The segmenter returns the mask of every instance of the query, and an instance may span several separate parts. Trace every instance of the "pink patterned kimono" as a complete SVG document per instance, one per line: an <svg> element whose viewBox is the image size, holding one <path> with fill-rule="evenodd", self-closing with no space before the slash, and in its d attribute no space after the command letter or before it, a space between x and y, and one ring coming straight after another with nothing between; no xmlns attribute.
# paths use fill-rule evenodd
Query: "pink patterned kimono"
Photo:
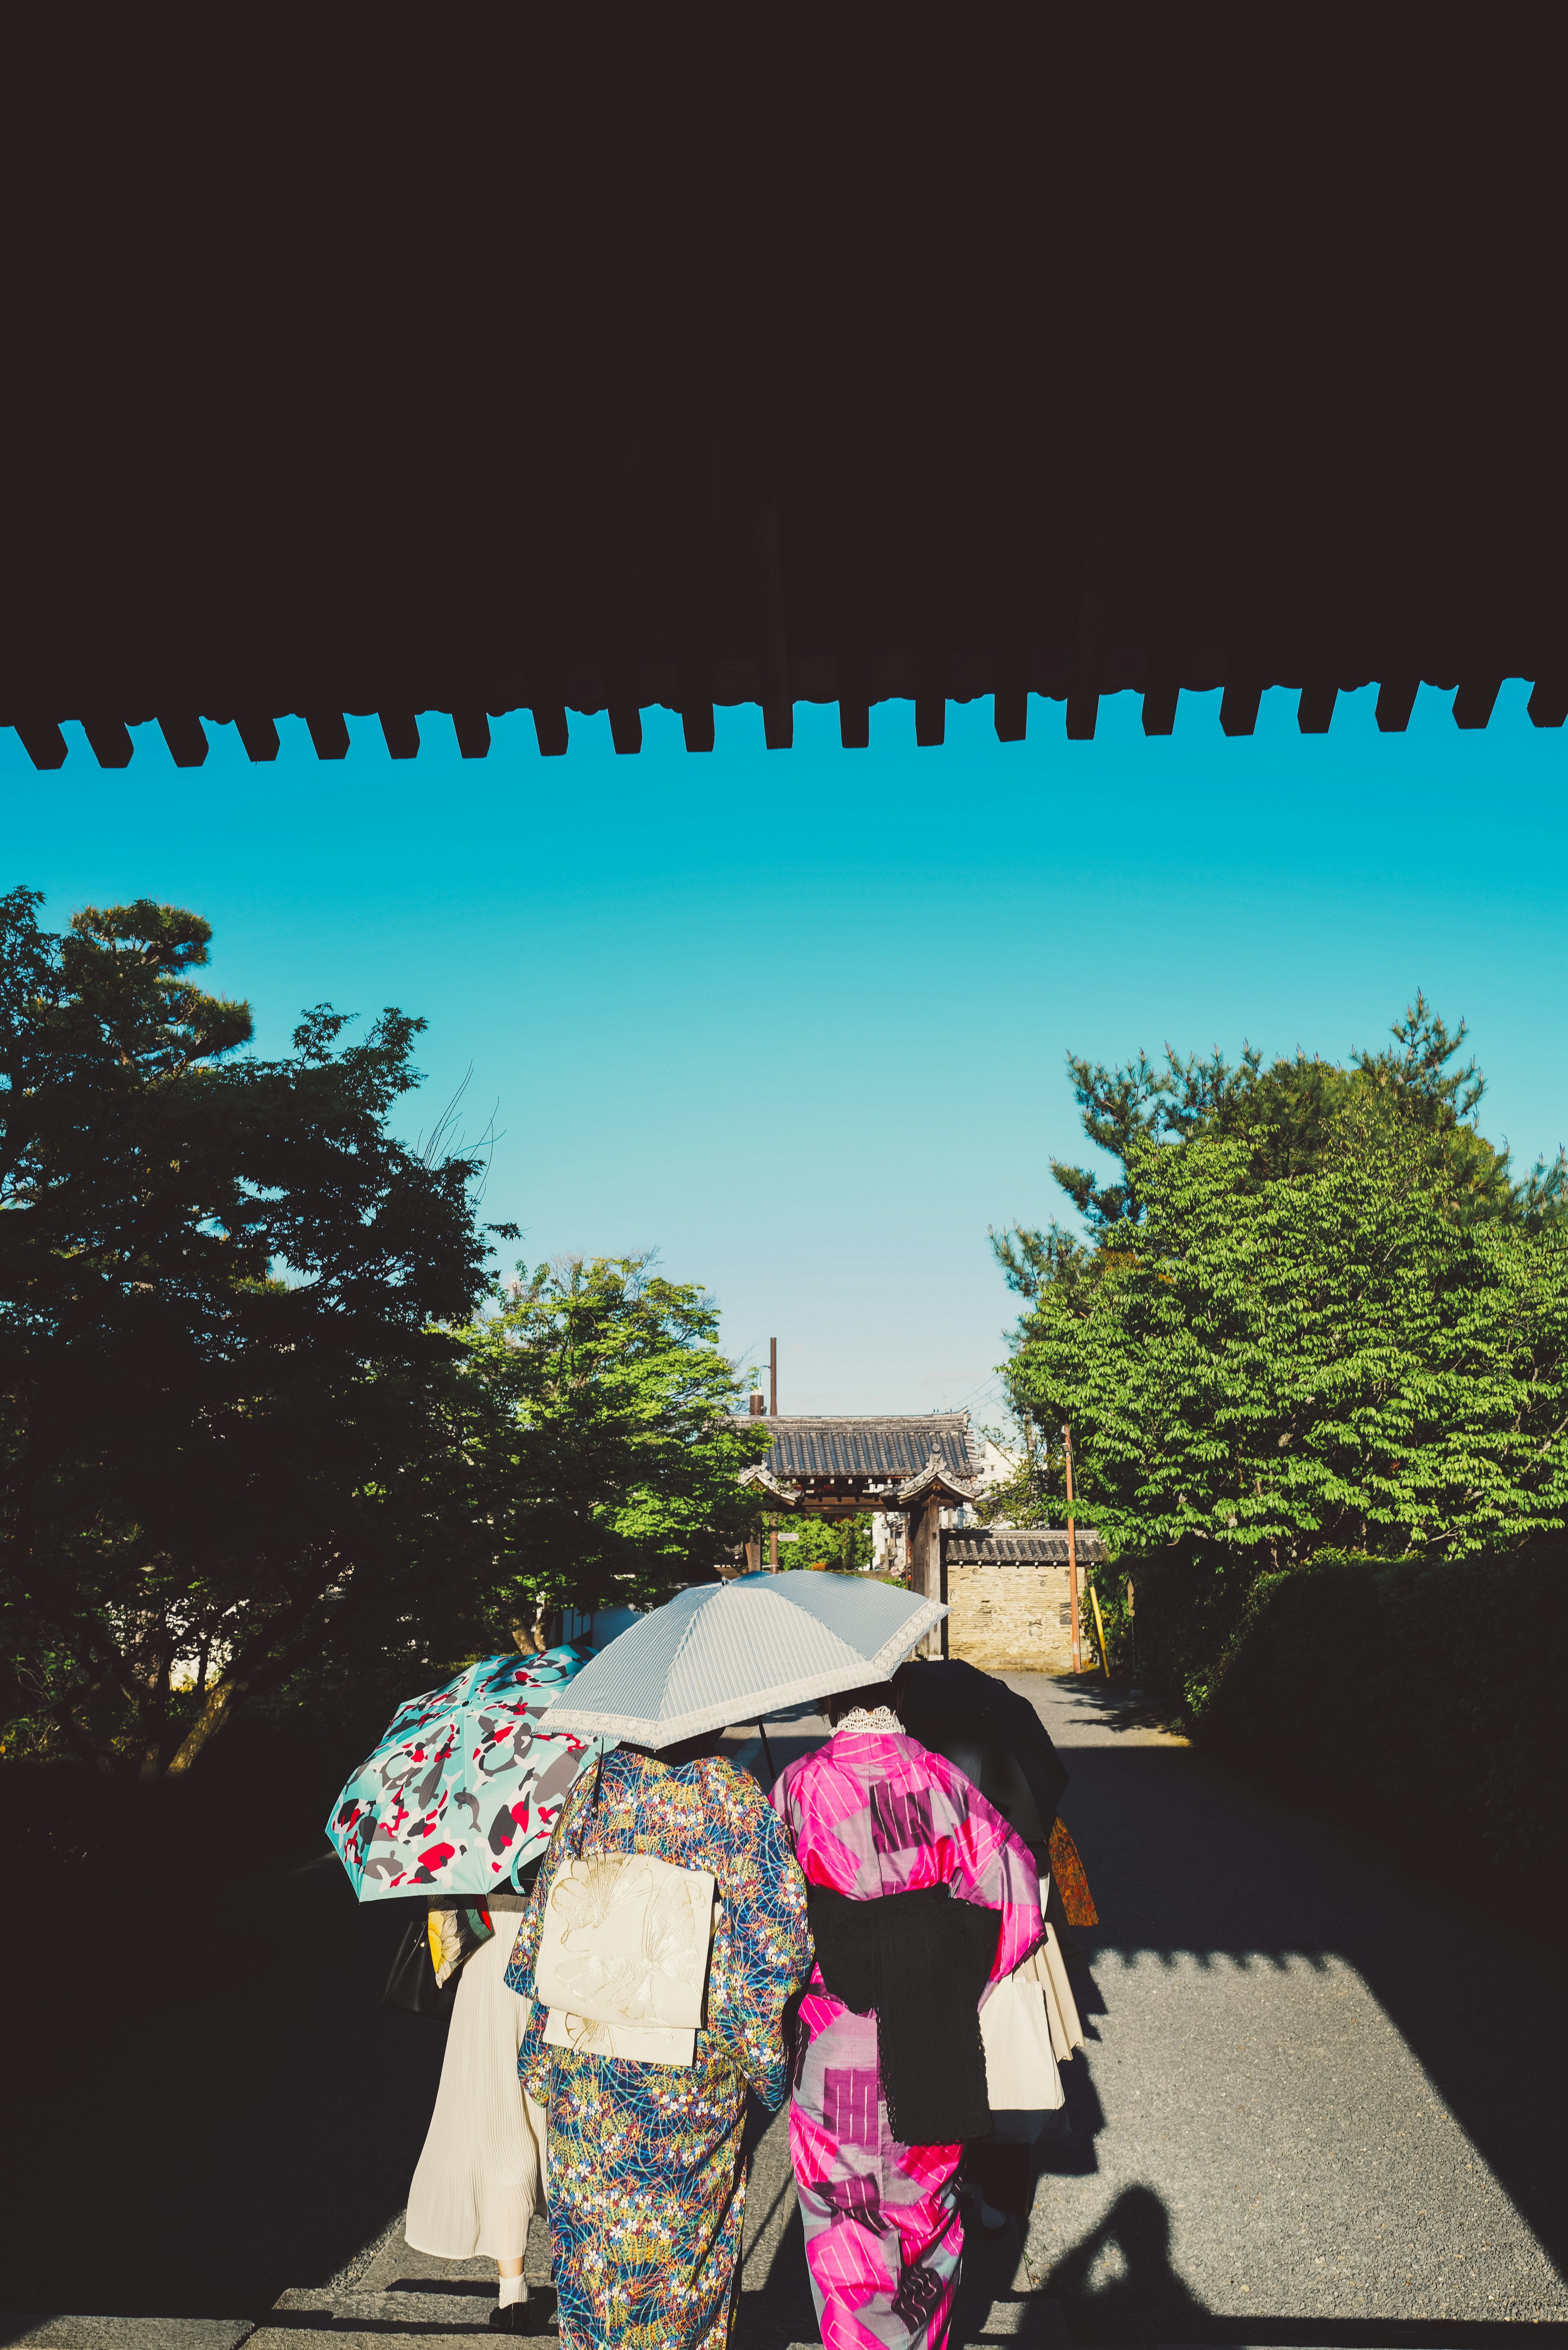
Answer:
<svg viewBox="0 0 1568 2350"><path fill-rule="evenodd" d="M955 2187L961 2146L902 2146L892 2137L880 2085L877 2019L855 2013L824 1990L819 1968L804 1997L790 2123L791 2146L814 2292L825 2350L939 2350L946 2341L962 2242ZM997 1812L955 1766L907 1736L841 1730L826 1745L786 1768L772 1798L794 1834L796 1856L808 1881L864 1900L946 1883L954 1896L1002 1912L992 1981L1013 1968L1042 1938L1042 1908L1035 1863Z"/></svg>

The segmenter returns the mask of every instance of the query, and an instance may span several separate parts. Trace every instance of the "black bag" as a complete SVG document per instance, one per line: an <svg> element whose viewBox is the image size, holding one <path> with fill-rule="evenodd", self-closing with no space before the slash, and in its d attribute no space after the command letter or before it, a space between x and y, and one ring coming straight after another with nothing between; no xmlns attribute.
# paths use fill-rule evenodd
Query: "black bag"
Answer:
<svg viewBox="0 0 1568 2350"><path fill-rule="evenodd" d="M455 1969L443 1985L437 1985L429 1938L426 1906L421 1902L399 1941L383 1993L383 2003L410 2013L434 2017L450 2016L455 1999L461 1969Z"/></svg>

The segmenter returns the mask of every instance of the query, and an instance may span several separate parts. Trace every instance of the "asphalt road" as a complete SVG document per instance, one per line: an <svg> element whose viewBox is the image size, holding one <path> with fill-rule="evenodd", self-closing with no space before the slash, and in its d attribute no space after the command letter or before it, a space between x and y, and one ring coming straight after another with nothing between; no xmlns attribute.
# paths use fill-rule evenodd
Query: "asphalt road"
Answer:
<svg viewBox="0 0 1568 2350"><path fill-rule="evenodd" d="M1040 1709L1073 1773L1062 1812L1080 1842L1103 1924L1086 1936L1095 2045L1069 2069L1071 2128L1053 2144L1022 2252L1031 2287L1064 2304L1075 2340L1393 2342L1490 2337L1502 2324L1568 2324L1568 2175L1561 2118L1568 2052L1560 1949L1520 1920L1480 1916L1453 1887L1413 1879L1348 1823L1303 1813L1153 1728L1127 1721L1094 1686L1010 1676Z"/></svg>
<svg viewBox="0 0 1568 2350"><path fill-rule="evenodd" d="M1568 2051L1561 1948L1523 1918L1479 1916L1459 1886L1423 1883L1347 1822L1301 1811L1117 1706L1096 1683L1008 1676L1038 1707L1073 1775L1062 1809L1079 1843L1103 1924L1085 1935L1077 1986L1092 2045L1064 2072L1069 2097L1017 2199L1021 2222L1002 2246L975 2245L956 2329L966 2342L1407 2345L1498 2342L1521 2323L1568 2334L1568 2164L1562 2124ZM744 2350L815 2339L801 2317L800 2246L777 2125L758 2147L742 2318Z"/></svg>
<svg viewBox="0 0 1568 2350"><path fill-rule="evenodd" d="M1303 1813L1108 1703L1099 1688L1015 1675L1012 1684L1037 1703L1073 1773L1062 1810L1079 1842L1104 1922L1086 1936L1077 1983L1092 2046L1065 2070L1069 2101L1012 2198L1018 2222L968 2257L954 2343L1319 2345L1346 2350L1506 2343L1523 2323L1568 2345L1568 2158L1561 2120L1568 2051L1561 1950L1529 1918L1479 1915L1461 1887L1421 1882L1347 1822ZM196 1909L181 1925L192 1963L164 2002L118 2012L113 1918L86 1914L75 1929L92 1939L93 1996L13 2018L9 2126L0 2147L6 2244L0 2307L260 2315L288 2288L314 2288L340 2269L400 2211L433 2096L442 2032L377 2004L397 1916L358 1911L335 1859L253 1880L216 1917ZM782 2122L757 2118L737 2350L780 2350L816 2340ZM433 2313L398 2298L355 2306L373 2334L437 2334ZM803 1721L773 1738L776 1762L823 1733ZM391 2241L374 2282L400 2284L409 2259ZM455 2272L421 2288L456 2311L464 2280ZM284 2328L306 2331L308 2293L296 2293ZM323 2327L349 2340L354 2320L335 2303Z"/></svg>

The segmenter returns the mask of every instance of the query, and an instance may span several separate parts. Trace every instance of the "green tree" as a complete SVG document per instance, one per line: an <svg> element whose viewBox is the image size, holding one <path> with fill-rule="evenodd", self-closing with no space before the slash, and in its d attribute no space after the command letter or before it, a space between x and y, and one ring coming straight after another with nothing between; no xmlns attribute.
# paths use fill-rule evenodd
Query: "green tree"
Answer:
<svg viewBox="0 0 1568 2350"><path fill-rule="evenodd" d="M1149 1141L1183 1142L1206 1132L1235 1140L1245 1148L1245 1180L1252 1186L1310 1171L1338 1149L1348 1120L1358 1134L1397 1136L1417 1150L1432 1187L1460 1219L1521 1223L1533 1230L1562 1214L1568 1201L1568 1162L1563 1152L1516 1180L1507 1153L1479 1133L1474 1123L1486 1087L1473 1059L1455 1066L1468 1031L1462 1019L1452 1032L1419 993L1391 1031L1393 1045L1376 1053L1355 1051L1345 1066L1304 1053L1264 1066L1260 1051L1246 1045L1235 1066L1220 1054L1182 1058L1168 1045L1163 1066L1143 1053L1114 1069L1069 1054L1067 1068L1086 1138L1116 1163L1112 1180L1075 1163L1052 1160L1052 1175L1085 1221L1090 1248L1055 1222L991 1236L1010 1284L1026 1296L1093 1272L1095 1252L1114 1248L1137 1224L1145 1208L1134 1159Z"/></svg>
<svg viewBox="0 0 1568 2350"><path fill-rule="evenodd" d="M1436 1211L1459 1225L1501 1225L1535 1234L1557 1223L1568 1204L1568 1165L1563 1153L1515 1179L1508 1156L1480 1133L1475 1122L1486 1087L1473 1059L1460 1063L1466 1024L1450 1030L1419 992L1380 1052L1355 1051L1345 1066L1303 1053L1269 1063L1249 1045L1233 1066L1220 1053L1182 1057L1168 1045L1161 1064L1144 1053L1113 1069L1070 1054L1067 1067L1086 1137L1116 1162L1110 1179L1075 1163L1053 1160L1053 1175L1083 1218L1083 1237L1057 1222L992 1234L992 1246L1009 1283L1027 1302L1019 1340L1028 1337L1036 1305L1046 1305L1053 1326L1085 1319L1096 1291L1137 1243L1147 1208L1144 1172L1160 1170L1167 1154L1204 1138L1233 1143L1232 1180L1238 1195L1262 1194L1278 1181L1313 1175L1356 1150L1400 1166L1406 1189L1417 1184ZM997 1505L1012 1515L1060 1506L1064 1494L1061 1446L1062 1401L1044 1397L1016 1355L1010 1386L1027 1454L1023 1470Z"/></svg>
<svg viewBox="0 0 1568 2350"><path fill-rule="evenodd" d="M1401 1134L1357 1102L1332 1127L1310 1170L1259 1180L1250 1141L1203 1130L1182 1143L1130 1140L1125 1162L1137 1216L1121 1216L1089 1263L1076 1258L1064 1278L1037 1283L1020 1326L1009 1375L1016 1401L1043 1425L1074 1424L1084 1506L1117 1549L1147 1555L1191 1538L1286 1567L1325 1547L1461 1555L1563 1525L1568 1505L1568 1233L1556 1220L1533 1232L1522 1217L1458 1213L1452 1188L1417 1135Z"/></svg>
<svg viewBox="0 0 1568 2350"><path fill-rule="evenodd" d="M780 1569L808 1569L820 1566L837 1572L861 1571L869 1567L872 1555L872 1529L870 1513L861 1513L834 1520L802 1514L771 1513L768 1525L776 1525L781 1534ZM798 1542L785 1542L790 1534L798 1535Z"/></svg>
<svg viewBox="0 0 1568 2350"><path fill-rule="evenodd" d="M103 1763L129 1757L145 1779L185 1772L244 1695L276 1688L306 1657L355 1639L394 1637L408 1618L421 1510L435 1513L462 1475L460 1346L438 1326L468 1316L483 1287L488 1243L473 1213L474 1158L411 1152L388 1131L393 1106L419 1081L410 1049L423 1023L389 1009L359 1042L343 1042L348 1019L323 1005L305 1014L285 1058L239 1056L252 1032L248 1007L204 993L190 975L206 962L211 927L197 915L149 902L77 914L63 939L39 929L39 894L20 889L0 901L0 1584L11 1707ZM181 1658L201 1660L200 1701L173 1702L171 1672Z"/></svg>
<svg viewBox="0 0 1568 2350"><path fill-rule="evenodd" d="M717 1309L699 1286L665 1280L648 1255L564 1259L524 1272L493 1313L464 1329L470 1439L492 1540L483 1582L493 1618L522 1638L542 1637L546 1616L567 1606L658 1605L680 1584L710 1579L719 1553L755 1534L759 1513L738 1473L767 1450L768 1431L735 1416L741 1381L719 1347Z"/></svg>

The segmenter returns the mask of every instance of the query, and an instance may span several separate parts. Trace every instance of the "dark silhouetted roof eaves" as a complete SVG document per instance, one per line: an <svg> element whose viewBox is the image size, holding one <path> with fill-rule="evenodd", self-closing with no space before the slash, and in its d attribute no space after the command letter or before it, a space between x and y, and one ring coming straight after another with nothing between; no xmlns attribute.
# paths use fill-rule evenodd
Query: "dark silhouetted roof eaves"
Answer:
<svg viewBox="0 0 1568 2350"><path fill-rule="evenodd" d="M204 11L197 108L183 11L105 10L83 42L74 10L16 9L2 27L11 107L0 161L26 231L7 246L7 495L0 558L0 713L41 770L88 758L146 779L203 762L215 727L261 763L280 755L280 720L322 760L357 757L402 759L486 757L495 717L528 710L539 754L639 753L645 712L692 754L793 743L796 704L835 702L846 751L898 743L942 744L948 704L989 697L995 737L1054 760L1095 735L1102 697L1137 693L1147 734L1252 735L1265 689L1289 686L1302 733L1327 733L1340 699L1375 684L1377 734L1404 733L1424 681L1464 730L1486 728L1506 680L1528 679L1536 726L1568 721L1568 437L1563 432L1561 75L1509 10L1469 10L1452 38L1396 9L1359 11L1353 75L1332 40L1303 45L1289 11L1145 10L1130 43L1118 11L1017 11L1002 45L985 14L887 33L877 10L838 12L831 75L801 42L797 78L682 11L573 11L421 12L417 38L388 37L365 9L313 10L306 71L296 41L256 42L244 12ZM1041 142L1040 92L1072 91ZM877 808L878 773L835 784ZM784 152L824 159L805 172L755 166ZM516 91L540 93L517 140Z"/></svg>

